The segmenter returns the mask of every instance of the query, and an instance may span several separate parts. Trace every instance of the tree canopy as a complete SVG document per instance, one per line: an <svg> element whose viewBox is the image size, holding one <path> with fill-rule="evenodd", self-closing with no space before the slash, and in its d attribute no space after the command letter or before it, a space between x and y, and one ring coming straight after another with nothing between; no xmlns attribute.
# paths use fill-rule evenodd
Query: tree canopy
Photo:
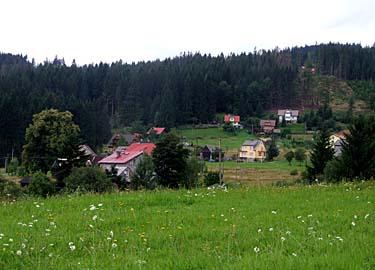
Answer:
<svg viewBox="0 0 375 270"><path fill-rule="evenodd" d="M33 121L26 130L25 144L23 147L23 162L28 171L33 172L41 171L45 173L52 171L57 178L61 180L69 174L72 167L85 161L79 158L82 154L79 148L80 142L80 127L73 122L73 114L67 111L61 112L55 109L49 109L41 112L33 116Z"/></svg>

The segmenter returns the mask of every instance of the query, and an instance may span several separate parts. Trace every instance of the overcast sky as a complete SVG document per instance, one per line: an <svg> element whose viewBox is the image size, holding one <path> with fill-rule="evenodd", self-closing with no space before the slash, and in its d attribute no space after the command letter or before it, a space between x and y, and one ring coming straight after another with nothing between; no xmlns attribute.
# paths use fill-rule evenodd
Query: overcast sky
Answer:
<svg viewBox="0 0 375 270"><path fill-rule="evenodd" d="M47 58L52 60L56 55L70 65L74 58L79 65L103 62L109 63L121 59L126 62L161 59L180 55L181 52L198 52L216 55L222 52L226 55L232 52L237 53L263 49L281 48L326 42L357 43L372 46L375 41L375 0L369 0L233 0L228 1L214 0L48 0L0 0L0 52L27 55L30 60L34 57L37 62L42 62Z"/></svg>

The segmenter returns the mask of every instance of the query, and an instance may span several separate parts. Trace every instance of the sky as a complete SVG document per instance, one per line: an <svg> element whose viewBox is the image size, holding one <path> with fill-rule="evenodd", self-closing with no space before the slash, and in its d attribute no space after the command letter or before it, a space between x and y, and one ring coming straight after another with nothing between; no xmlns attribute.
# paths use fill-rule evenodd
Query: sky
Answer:
<svg viewBox="0 0 375 270"><path fill-rule="evenodd" d="M373 46L375 42L375 0L232 0L228 1L220 0L101 0L0 0L0 52L27 55L30 61L33 57L38 64L46 59L63 58L68 66L74 58L79 65L103 62L109 63L121 60L127 63L152 60L178 56L184 52L198 52L214 55L247 52L257 50L309 45L332 42L349 43L359 43L365 46Z"/></svg>

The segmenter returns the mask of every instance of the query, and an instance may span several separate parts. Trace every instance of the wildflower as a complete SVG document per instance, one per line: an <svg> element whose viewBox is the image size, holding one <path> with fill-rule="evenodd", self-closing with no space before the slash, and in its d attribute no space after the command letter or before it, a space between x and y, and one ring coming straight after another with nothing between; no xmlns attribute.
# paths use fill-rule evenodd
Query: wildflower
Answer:
<svg viewBox="0 0 375 270"><path fill-rule="evenodd" d="M323 240L323 238L321 237L319 237L318 240Z"/></svg>
<svg viewBox="0 0 375 270"><path fill-rule="evenodd" d="M270 212L273 214L277 214L277 212L275 211Z"/></svg>
<svg viewBox="0 0 375 270"><path fill-rule="evenodd" d="M49 253L48 256L51 257L53 256L53 253Z"/></svg>
<svg viewBox="0 0 375 270"><path fill-rule="evenodd" d="M69 247L71 251L74 251L76 248L74 244L72 243L74 242L69 242Z"/></svg>
<svg viewBox="0 0 375 270"><path fill-rule="evenodd" d="M36 207L39 208L41 206L37 204Z"/></svg>
<svg viewBox="0 0 375 270"><path fill-rule="evenodd" d="M314 215L311 214L309 214L308 217L310 218Z"/></svg>
<svg viewBox="0 0 375 270"><path fill-rule="evenodd" d="M22 256L22 251L21 250L17 250L16 253L16 255L20 256L21 254Z"/></svg>
<svg viewBox="0 0 375 270"><path fill-rule="evenodd" d="M101 203L99 203L98 206L99 207L103 206L103 204Z"/></svg>
<svg viewBox="0 0 375 270"><path fill-rule="evenodd" d="M272 232L274 230L271 226L271 228L269 228L269 231Z"/></svg>
<svg viewBox="0 0 375 270"><path fill-rule="evenodd" d="M109 234L111 238L115 235L114 234L112 230L111 230Z"/></svg>
<svg viewBox="0 0 375 270"><path fill-rule="evenodd" d="M286 235L290 235L292 233L290 231L286 231Z"/></svg>
<svg viewBox="0 0 375 270"><path fill-rule="evenodd" d="M365 217L366 220L370 215L371 214L366 214Z"/></svg>
<svg viewBox="0 0 375 270"><path fill-rule="evenodd" d="M257 232L260 233L262 230L259 228Z"/></svg>
<svg viewBox="0 0 375 270"><path fill-rule="evenodd" d="M94 221L97 219L97 215L94 215L92 218L93 222Z"/></svg>
<svg viewBox="0 0 375 270"><path fill-rule="evenodd" d="M354 219L357 219L357 215L354 215Z"/></svg>
<svg viewBox="0 0 375 270"><path fill-rule="evenodd" d="M297 257L297 254L296 253L292 253L292 256Z"/></svg>
<svg viewBox="0 0 375 270"><path fill-rule="evenodd" d="M256 246L254 247L254 251L257 255L260 251L260 248Z"/></svg>
<svg viewBox="0 0 375 270"><path fill-rule="evenodd" d="M281 241L284 242L286 240L285 237L281 237Z"/></svg>
<svg viewBox="0 0 375 270"><path fill-rule="evenodd" d="M303 216L298 216L297 219L301 219L302 217Z"/></svg>
<svg viewBox="0 0 375 270"><path fill-rule="evenodd" d="M13 242L13 239L11 238L9 238L9 242Z"/></svg>
<svg viewBox="0 0 375 270"><path fill-rule="evenodd" d="M88 226L91 228L95 227L94 226L90 224Z"/></svg>
<svg viewBox="0 0 375 270"><path fill-rule="evenodd" d="M90 209L90 211L93 211L97 209L95 206L91 206Z"/></svg>
<svg viewBox="0 0 375 270"><path fill-rule="evenodd" d="M151 248L149 246L146 250L146 252L149 252Z"/></svg>
<svg viewBox="0 0 375 270"><path fill-rule="evenodd" d="M134 212L134 208L130 208L130 211Z"/></svg>
<svg viewBox="0 0 375 270"><path fill-rule="evenodd" d="M22 250L23 249L27 246L23 243L21 245Z"/></svg>
<svg viewBox="0 0 375 270"><path fill-rule="evenodd" d="M112 243L112 248L116 248L117 246L117 244L116 243Z"/></svg>
<svg viewBox="0 0 375 270"><path fill-rule="evenodd" d="M356 225L354 221L352 221L351 224L353 226L355 226Z"/></svg>

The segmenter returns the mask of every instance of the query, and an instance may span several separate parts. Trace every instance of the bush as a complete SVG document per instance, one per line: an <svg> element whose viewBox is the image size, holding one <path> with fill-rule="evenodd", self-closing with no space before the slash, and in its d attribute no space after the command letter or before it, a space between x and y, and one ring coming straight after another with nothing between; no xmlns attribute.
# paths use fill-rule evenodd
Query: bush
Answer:
<svg viewBox="0 0 375 270"><path fill-rule="evenodd" d="M329 183L333 183L338 182L341 180L341 173L342 169L341 168L341 164L339 160L335 159L331 160L332 161L327 162L326 166L324 169L324 180Z"/></svg>
<svg viewBox="0 0 375 270"><path fill-rule="evenodd" d="M90 167L78 167L73 168L72 172L69 176L64 179L65 185L66 190L71 191L75 191L78 189L83 190L87 192L100 192L98 193L104 192L111 191L113 187L111 180L107 176L100 168Z"/></svg>
<svg viewBox="0 0 375 270"><path fill-rule="evenodd" d="M187 165L185 173L185 177L182 183L184 187L189 189L190 188L196 187L198 183L199 173L204 170L204 162L197 159L196 157L192 156L187 161Z"/></svg>
<svg viewBox="0 0 375 270"><path fill-rule="evenodd" d="M298 171L295 169L290 171L290 175L293 176L298 175Z"/></svg>
<svg viewBox="0 0 375 270"><path fill-rule="evenodd" d="M32 175L30 184L29 185L26 190L30 194L37 196L47 197L47 195L51 195L55 193L56 189L56 187L54 183L50 181L50 180L46 175L41 172L37 172Z"/></svg>
<svg viewBox="0 0 375 270"><path fill-rule="evenodd" d="M23 193L20 187L14 182L6 179L0 176L0 198L3 198L14 199L21 196Z"/></svg>
<svg viewBox="0 0 375 270"><path fill-rule="evenodd" d="M220 184L220 176L219 172L215 172L209 171L204 177L204 182L205 186L210 186L216 184Z"/></svg>

